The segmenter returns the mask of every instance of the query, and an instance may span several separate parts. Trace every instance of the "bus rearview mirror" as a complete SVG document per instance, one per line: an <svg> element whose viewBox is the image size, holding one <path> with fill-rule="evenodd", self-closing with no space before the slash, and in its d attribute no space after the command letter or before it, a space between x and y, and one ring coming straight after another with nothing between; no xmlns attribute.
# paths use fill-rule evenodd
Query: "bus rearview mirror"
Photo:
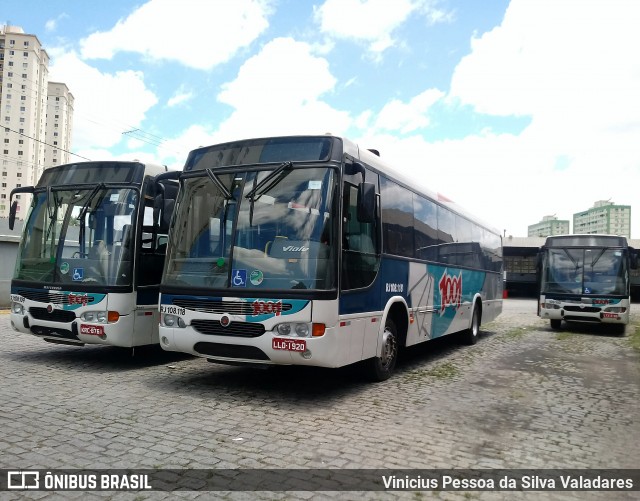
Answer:
<svg viewBox="0 0 640 501"><path fill-rule="evenodd" d="M367 183L363 182L358 186L357 217L358 221L364 223L371 223L375 221L375 211L376 207L375 204L376 200L375 185L372 183Z"/></svg>
<svg viewBox="0 0 640 501"><path fill-rule="evenodd" d="M9 218L8 225L9 223L9 229L12 230L14 229L18 205L17 199L16 201L15 201L11 204Z"/></svg>

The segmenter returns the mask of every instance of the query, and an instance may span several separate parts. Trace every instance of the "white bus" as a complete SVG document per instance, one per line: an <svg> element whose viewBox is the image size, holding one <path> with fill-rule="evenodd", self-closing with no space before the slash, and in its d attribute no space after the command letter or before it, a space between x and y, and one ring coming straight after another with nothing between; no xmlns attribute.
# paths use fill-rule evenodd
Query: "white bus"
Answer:
<svg viewBox="0 0 640 501"><path fill-rule="evenodd" d="M185 352L216 362L234 364L289 364L338 367L361 361L373 380L387 379L395 367L398 349L451 333L463 332L470 343L476 342L480 323L494 319L502 310L502 251L500 235L444 198L417 187L419 183L393 171L373 152L365 150L346 139L332 136L295 136L244 140L192 150L179 177L180 187L170 231L169 247L161 287L160 309L161 313L160 342L165 350ZM427 179L427 169L419 175Z"/></svg>
<svg viewBox="0 0 640 501"><path fill-rule="evenodd" d="M158 302L159 286L166 249L168 225L177 189L176 181L155 182L155 176L166 172L166 168L137 162L118 162L106 161L67 164L46 169L36 186L14 188L11 194L10 228L14 225L16 212L21 194L32 194L31 207L25 220L11 287L11 325L16 331L32 334L50 342L75 345L99 344L129 347L158 343Z"/></svg>
<svg viewBox="0 0 640 501"><path fill-rule="evenodd" d="M637 267L635 255L628 246L627 239L621 236L585 234L548 237L540 253L540 297L538 313L541 318L548 319L553 329L561 329L562 321L579 322L606 323L619 333L623 333L629 320L630 306L630 269Z"/></svg>

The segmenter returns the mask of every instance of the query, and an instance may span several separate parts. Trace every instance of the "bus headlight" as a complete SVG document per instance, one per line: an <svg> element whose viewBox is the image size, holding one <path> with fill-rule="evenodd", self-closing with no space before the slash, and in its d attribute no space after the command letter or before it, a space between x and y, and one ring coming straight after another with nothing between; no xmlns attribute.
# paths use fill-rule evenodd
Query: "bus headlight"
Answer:
<svg viewBox="0 0 640 501"><path fill-rule="evenodd" d="M627 309L626 307L608 307L603 311L607 312L616 313L625 313Z"/></svg>
<svg viewBox="0 0 640 501"><path fill-rule="evenodd" d="M182 318L176 315L163 313L161 316L161 325L167 327L173 328L177 327L181 328L185 328L186 324Z"/></svg>
<svg viewBox="0 0 640 501"><path fill-rule="evenodd" d="M119 313L116 311L86 311L80 315L81 320L88 322L97 323L116 323L119 319Z"/></svg>
<svg viewBox="0 0 640 501"><path fill-rule="evenodd" d="M324 335L325 331L325 324L313 323L294 323L285 323L279 324L274 327L274 332L279 335L284 336L311 337L319 337Z"/></svg>
<svg viewBox="0 0 640 501"><path fill-rule="evenodd" d="M13 302L11 306L11 310L14 314L23 315L24 313L24 307L21 303Z"/></svg>

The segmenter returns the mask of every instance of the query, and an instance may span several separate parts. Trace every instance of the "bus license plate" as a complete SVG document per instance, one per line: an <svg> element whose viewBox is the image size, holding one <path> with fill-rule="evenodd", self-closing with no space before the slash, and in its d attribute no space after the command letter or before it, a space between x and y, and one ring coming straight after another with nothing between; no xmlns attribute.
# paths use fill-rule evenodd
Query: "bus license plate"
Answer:
<svg viewBox="0 0 640 501"><path fill-rule="evenodd" d="M104 328L103 326L95 325L91 325L81 324L80 327L80 333L84 335L88 335L103 336L104 334Z"/></svg>
<svg viewBox="0 0 640 501"><path fill-rule="evenodd" d="M306 351L306 341L304 340L291 339L273 338L272 341L272 348L275 350L284 350L289 351L302 352Z"/></svg>

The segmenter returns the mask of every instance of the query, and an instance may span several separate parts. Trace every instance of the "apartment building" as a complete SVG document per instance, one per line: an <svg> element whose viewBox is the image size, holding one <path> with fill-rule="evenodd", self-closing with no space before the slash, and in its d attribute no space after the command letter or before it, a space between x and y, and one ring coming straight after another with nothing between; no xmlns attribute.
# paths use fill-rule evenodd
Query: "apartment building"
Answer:
<svg viewBox="0 0 640 501"><path fill-rule="evenodd" d="M555 215L543 216L542 221L528 226L528 237L543 237L555 235L568 234L570 233L570 224L569 220L559 220Z"/></svg>
<svg viewBox="0 0 640 501"><path fill-rule="evenodd" d="M595 202L594 206L588 210L573 214L573 232L577 234L608 234L624 236L630 239L631 217L631 206L627 205L617 205L609 200L605 200Z"/></svg>
<svg viewBox="0 0 640 501"><path fill-rule="evenodd" d="M7 217L9 213L9 202L11 190L16 187L35 184L43 170L47 167L68 162L68 154L71 144L71 131L73 111L73 97L65 84L49 82L49 58L36 35L25 34L21 27L4 25L0 30L0 135L2 139L2 149L0 156L0 217ZM28 195L16 195L19 219L25 217L30 199ZM64 105L60 104L57 113L53 103L62 101ZM54 92L52 104L49 101L49 92Z"/></svg>

